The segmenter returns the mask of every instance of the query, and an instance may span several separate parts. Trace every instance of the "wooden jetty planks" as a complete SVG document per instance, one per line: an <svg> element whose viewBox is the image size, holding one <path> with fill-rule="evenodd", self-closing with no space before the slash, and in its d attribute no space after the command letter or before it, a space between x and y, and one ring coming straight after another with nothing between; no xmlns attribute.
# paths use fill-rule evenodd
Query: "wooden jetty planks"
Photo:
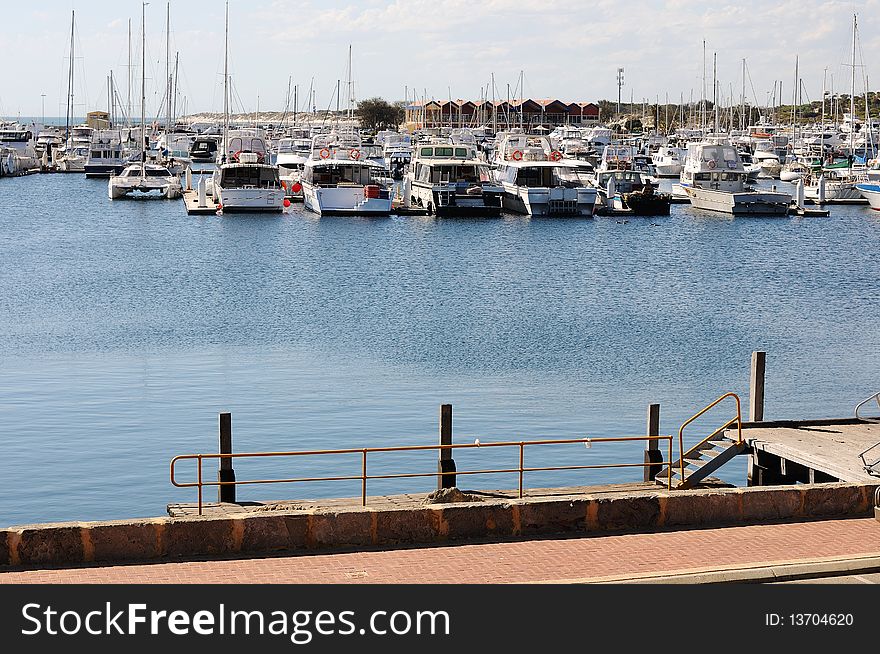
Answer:
<svg viewBox="0 0 880 654"><path fill-rule="evenodd" d="M877 483L880 479L867 473L858 454L880 442L880 424L863 422L830 420L826 421L806 421L799 423L768 423L762 427L756 424L744 426L743 435L754 453L766 453L836 478L842 481Z"/></svg>

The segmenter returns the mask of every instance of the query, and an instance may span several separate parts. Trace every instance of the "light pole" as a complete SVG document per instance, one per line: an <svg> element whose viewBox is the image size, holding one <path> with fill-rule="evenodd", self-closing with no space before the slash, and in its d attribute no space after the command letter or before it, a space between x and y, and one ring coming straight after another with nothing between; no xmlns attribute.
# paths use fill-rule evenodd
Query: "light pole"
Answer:
<svg viewBox="0 0 880 654"><path fill-rule="evenodd" d="M618 100L617 107L617 113L619 117L621 110L621 90L624 83L624 68L623 67L617 69Z"/></svg>

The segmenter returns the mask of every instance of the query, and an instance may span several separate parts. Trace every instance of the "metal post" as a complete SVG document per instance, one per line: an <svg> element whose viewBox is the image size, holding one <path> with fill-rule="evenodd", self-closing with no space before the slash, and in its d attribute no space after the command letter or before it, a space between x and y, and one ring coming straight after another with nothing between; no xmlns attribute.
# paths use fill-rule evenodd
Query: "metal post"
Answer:
<svg viewBox="0 0 880 654"><path fill-rule="evenodd" d="M644 457L644 463L657 465L646 465L643 469L645 482L652 482L662 470L663 455L659 448L659 440L655 438L649 438L646 442ZM647 414L647 427L646 436L651 437L659 436L660 410L660 404L649 404ZM672 462L671 459L667 464L671 466Z"/></svg>
<svg viewBox="0 0 880 654"><path fill-rule="evenodd" d="M438 489L453 488L456 486L456 475L454 474L456 470L452 449L444 446L451 446L453 433L452 428L452 404L444 404L440 406L440 418L439 441L440 446L438 460Z"/></svg>
<svg viewBox="0 0 880 654"><path fill-rule="evenodd" d="M749 392L749 422L760 422L764 420L765 371L766 352L760 351L753 351L751 361L751 368Z"/></svg>
<svg viewBox="0 0 880 654"><path fill-rule="evenodd" d="M219 413L219 454L232 454L232 436L231 413ZM218 482L235 482L235 474L233 468L232 457L219 457ZM233 483L228 485L222 484L218 486L218 502L236 503L236 487Z"/></svg>

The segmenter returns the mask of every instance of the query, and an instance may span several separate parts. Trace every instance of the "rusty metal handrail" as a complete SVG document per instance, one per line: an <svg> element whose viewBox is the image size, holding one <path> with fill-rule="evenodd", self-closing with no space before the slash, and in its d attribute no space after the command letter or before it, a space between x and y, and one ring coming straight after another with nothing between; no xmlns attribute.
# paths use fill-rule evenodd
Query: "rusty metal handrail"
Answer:
<svg viewBox="0 0 880 654"><path fill-rule="evenodd" d="M576 439L549 439L534 441L507 441L503 442L423 445L277 452L218 453L177 455L171 460L170 469L171 482L175 487L186 488L197 487L199 516L203 511L203 488L207 486L231 486L259 484L328 481L362 481L362 506L367 504L367 481L373 479L390 479L428 477L441 477L447 475L498 474L519 473L519 497L523 497L523 477L526 472L620 468L662 466L665 462L623 463L537 467L524 466L524 452L526 447L542 445L584 444L589 447L594 443L644 441L666 441L668 446L667 475L667 488L672 489L673 439L672 435L658 436L580 438ZM205 459L221 459L337 455L344 454L361 454L361 474L317 477L223 481L204 481L202 464ZM519 447L519 467L479 470L422 472L372 475L367 475L367 458L370 453L468 449L469 448ZM175 473L177 461L195 460L197 464L197 480L193 482L181 482L176 479Z"/></svg>
<svg viewBox="0 0 880 654"><path fill-rule="evenodd" d="M685 456L692 453L709 440L715 437L733 424L737 424L737 444L743 444L742 431L741 405L739 396L732 392L727 392L719 397L683 423L679 430L679 443L681 484L685 482ZM683 450L683 432L686 426L690 424L723 401L730 397L734 398L736 405L736 416L728 421L721 427L717 429L686 452Z"/></svg>

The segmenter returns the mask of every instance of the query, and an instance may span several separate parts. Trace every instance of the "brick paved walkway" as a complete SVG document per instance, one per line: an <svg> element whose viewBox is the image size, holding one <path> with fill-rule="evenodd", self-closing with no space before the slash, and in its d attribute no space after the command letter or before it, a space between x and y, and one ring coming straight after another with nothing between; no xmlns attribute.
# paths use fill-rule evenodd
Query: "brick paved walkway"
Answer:
<svg viewBox="0 0 880 654"><path fill-rule="evenodd" d="M544 582L619 576L636 576L650 573L751 566L825 558L873 555L880 556L880 522L867 518L767 525L753 525L686 531L474 544L394 550L245 559L179 562L50 570L14 571L0 573L0 583L456 583Z"/></svg>

